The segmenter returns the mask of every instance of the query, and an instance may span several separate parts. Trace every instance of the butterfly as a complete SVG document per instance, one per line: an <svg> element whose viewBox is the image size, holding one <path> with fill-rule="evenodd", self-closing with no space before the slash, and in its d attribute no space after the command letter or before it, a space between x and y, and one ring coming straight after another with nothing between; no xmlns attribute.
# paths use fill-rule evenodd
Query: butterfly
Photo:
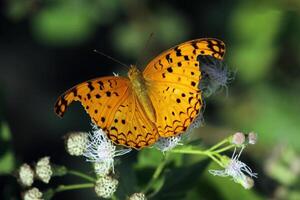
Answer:
<svg viewBox="0 0 300 200"><path fill-rule="evenodd" d="M79 84L73 87L60 96L55 105L55 110L56 114L62 117L66 111L67 107L74 101L79 101L91 118L92 122L106 132L108 137L113 143L131 148L140 149L153 144L161 137L166 137L175 136L185 132L200 112L203 105L201 90L197 87L201 78L201 69L200 62L196 59L200 55L207 55L222 60L225 53L225 45L221 40L210 38L203 38L189 41L176 46L162 53L151 61L142 72L136 66L131 65L128 73L128 77L110 76L96 78Z"/></svg>

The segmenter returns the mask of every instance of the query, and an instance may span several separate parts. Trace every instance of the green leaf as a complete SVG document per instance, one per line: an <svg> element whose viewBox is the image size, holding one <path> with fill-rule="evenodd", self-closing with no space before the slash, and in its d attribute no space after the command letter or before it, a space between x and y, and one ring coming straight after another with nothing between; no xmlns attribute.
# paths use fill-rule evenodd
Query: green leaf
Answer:
<svg viewBox="0 0 300 200"><path fill-rule="evenodd" d="M163 153L154 148L146 148L148 149L143 149L143 150L139 152L138 157L138 162L136 166L138 168L151 167L155 167L161 162L164 155L163 154Z"/></svg>
<svg viewBox="0 0 300 200"><path fill-rule="evenodd" d="M14 155L12 151L11 144L11 133L9 128L7 124L3 122L0 125L0 175L7 174L11 173L15 168L15 160Z"/></svg>
<svg viewBox="0 0 300 200"><path fill-rule="evenodd" d="M165 183L161 190L155 195L155 199L165 199L163 200L170 199L174 200L177 199L184 199L187 194L187 192L195 186L198 180L202 173L206 168L209 163L208 159L202 161L198 162L189 166L178 167L171 169L165 174Z"/></svg>

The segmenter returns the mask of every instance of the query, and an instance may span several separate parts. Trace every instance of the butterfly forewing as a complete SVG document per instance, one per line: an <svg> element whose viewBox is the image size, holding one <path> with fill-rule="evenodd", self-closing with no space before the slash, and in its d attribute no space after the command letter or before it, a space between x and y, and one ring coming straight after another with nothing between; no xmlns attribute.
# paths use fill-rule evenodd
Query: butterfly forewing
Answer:
<svg viewBox="0 0 300 200"><path fill-rule="evenodd" d="M162 53L148 64L143 73L148 85L149 85L148 90L149 96L157 113L156 125L160 136L163 137L167 137L177 135L185 131L194 120L199 112L203 104L201 92L198 88L198 85L201 78L201 67L196 59L200 55L209 55L219 59L223 58L225 51L225 46L223 42L215 39L199 39L186 42Z"/></svg>

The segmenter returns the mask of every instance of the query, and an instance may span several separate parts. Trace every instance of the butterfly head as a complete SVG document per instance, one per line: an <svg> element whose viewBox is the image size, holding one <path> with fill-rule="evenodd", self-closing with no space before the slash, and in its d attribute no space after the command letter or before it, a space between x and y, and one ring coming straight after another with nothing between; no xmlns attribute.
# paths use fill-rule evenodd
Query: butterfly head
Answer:
<svg viewBox="0 0 300 200"><path fill-rule="evenodd" d="M131 81L136 80L138 80L142 78L142 74L140 70L134 65L131 65L128 73L128 76Z"/></svg>

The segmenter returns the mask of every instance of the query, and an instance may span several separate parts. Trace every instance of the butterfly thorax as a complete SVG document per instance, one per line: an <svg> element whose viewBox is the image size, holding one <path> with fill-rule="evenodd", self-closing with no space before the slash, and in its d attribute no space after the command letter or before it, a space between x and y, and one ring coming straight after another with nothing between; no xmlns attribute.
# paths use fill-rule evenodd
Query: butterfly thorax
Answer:
<svg viewBox="0 0 300 200"><path fill-rule="evenodd" d="M156 114L150 98L148 94L147 86L145 78L144 79L143 74L136 66L132 65L131 64L128 74L128 76L131 82L132 89L136 96L139 102L142 106L149 119L153 122L157 121L156 120Z"/></svg>

